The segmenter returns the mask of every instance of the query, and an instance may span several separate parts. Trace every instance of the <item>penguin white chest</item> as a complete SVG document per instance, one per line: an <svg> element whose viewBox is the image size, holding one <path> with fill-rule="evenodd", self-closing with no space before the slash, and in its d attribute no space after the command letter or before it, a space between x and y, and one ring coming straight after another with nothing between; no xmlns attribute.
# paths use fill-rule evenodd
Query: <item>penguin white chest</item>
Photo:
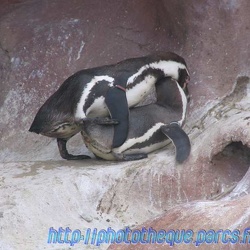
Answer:
<svg viewBox="0 0 250 250"><path fill-rule="evenodd" d="M107 75L103 75L99 76L94 76L91 81L87 83L83 91L79 101L77 105L75 115L76 119L82 119L86 117L87 115L88 117L95 116L106 116L108 113L108 111L104 101L104 96L101 96L95 99L93 103L92 103L88 108L85 113L84 110L84 106L85 104L88 99L89 95L93 95L93 88L101 83L101 82L105 82L105 84L108 84L111 88L113 85L114 78L111 77Z"/></svg>
<svg viewBox="0 0 250 250"><path fill-rule="evenodd" d="M93 117L103 117L108 116L109 113L108 110L107 106L105 102L105 98L102 96L100 97L95 99L93 103L86 111L86 116L90 118Z"/></svg>
<svg viewBox="0 0 250 250"><path fill-rule="evenodd" d="M136 105L140 102L144 100L146 96L150 93L151 89L153 88L156 81L156 79L154 76L150 75L149 75L145 77L144 80L139 83L132 87L134 88L129 88L129 84L128 87L128 89L126 94L127 96L128 106L131 107Z"/></svg>

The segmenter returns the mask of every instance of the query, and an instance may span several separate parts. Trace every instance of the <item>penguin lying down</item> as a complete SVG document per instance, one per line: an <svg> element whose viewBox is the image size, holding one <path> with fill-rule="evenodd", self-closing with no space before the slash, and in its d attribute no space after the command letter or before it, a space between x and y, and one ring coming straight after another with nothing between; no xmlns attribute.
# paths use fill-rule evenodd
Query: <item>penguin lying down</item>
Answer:
<svg viewBox="0 0 250 250"><path fill-rule="evenodd" d="M126 140L129 127L129 108L136 106L139 103L153 90L156 83L161 79L167 77L171 77L177 81L182 89L187 93L187 83L189 80L189 73L186 66L185 60L177 54L170 52L166 52L138 58L131 58L112 65L108 65L90 69L85 69L78 72L67 78L57 91L52 95L48 99L41 107L37 113L31 126L29 131L46 136L57 138L58 147L62 158L70 160L90 158L85 155L72 155L68 153L66 146L67 141L81 130L78 122L85 119L106 117L110 114L111 118L120 122L113 128L114 132L112 144L112 148L120 147Z"/></svg>
<svg viewBox="0 0 250 250"><path fill-rule="evenodd" d="M181 128L184 122L186 112L187 100L186 96L184 92L177 82L177 81L171 78L165 78L157 82L156 89L157 103L130 109L129 129L127 139L119 148L112 148L112 142L114 131L114 126L106 125L98 125L94 119L83 120L81 124L82 128L82 136L85 143L89 150L93 152L97 157L109 160L118 160L122 161L137 160L148 157L146 154L161 148L168 144L168 138L172 141L176 149L176 158L177 162L181 163L186 160L190 153L191 146L188 135Z"/></svg>

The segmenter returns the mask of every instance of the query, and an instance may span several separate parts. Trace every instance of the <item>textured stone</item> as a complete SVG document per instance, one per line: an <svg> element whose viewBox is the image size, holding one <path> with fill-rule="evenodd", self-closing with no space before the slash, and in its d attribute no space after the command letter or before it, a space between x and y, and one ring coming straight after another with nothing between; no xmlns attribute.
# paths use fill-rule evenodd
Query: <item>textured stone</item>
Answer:
<svg viewBox="0 0 250 250"><path fill-rule="evenodd" d="M158 230L162 229L169 230L192 229L195 233L202 229L207 231L211 229L217 231L220 229L240 230L241 233L249 226L250 216L249 204L250 200L250 183L249 179L250 173L250 121L249 110L250 106L248 89L250 85L249 78L247 82L236 85L234 91L211 109L204 118L195 126L202 127L203 132L198 135L194 132L192 133L194 145L193 144L192 155L186 163L179 168L173 168L173 172L170 174L163 171L156 171L158 180L168 177L168 182L162 185L164 187L164 191L158 187L161 192L160 195L155 190L159 184L155 178L150 182L154 185L149 189L151 197L156 198L154 204L149 198L146 206L144 197L139 197L140 204L143 204L139 211L131 207L137 206L131 198L131 204L127 210L126 215L136 214L135 218L139 218L142 211L146 214L145 210L151 206L155 209L162 207L167 212L155 219L145 222L136 228L141 229L142 227L151 228ZM119 183L122 188L116 188L110 192L106 196L110 196L107 200L112 201L112 203L105 201L109 206L105 212L108 213L116 212L120 205L125 203L128 204L130 200L130 195L126 196L124 201L119 202L119 198L115 199L118 204L114 204L114 199L109 198L115 194L118 198L123 196L118 193L127 188L130 194L139 189L141 194L146 194L145 190L140 189L135 185L139 185L140 181L135 181L130 185ZM160 245L156 244L142 245L138 244L136 245L113 245L108 249L162 249L172 249L167 245ZM202 244L200 249L248 249L248 244L214 244L210 245ZM186 249L187 245L180 244L174 247L177 249ZM142 172L145 171L145 167L136 173L139 180ZM201 199L214 200L205 202L203 201L189 202L197 199ZM187 249L196 249L196 245L190 244ZM161 200L161 194L170 195ZM151 170L157 168L151 162ZM173 187L172 184L175 180L178 184ZM125 178L123 182L129 182ZM183 205L173 206L179 203ZM158 161L154 159L157 165ZM174 193L171 192L173 188ZM170 190L167 189L171 186Z"/></svg>

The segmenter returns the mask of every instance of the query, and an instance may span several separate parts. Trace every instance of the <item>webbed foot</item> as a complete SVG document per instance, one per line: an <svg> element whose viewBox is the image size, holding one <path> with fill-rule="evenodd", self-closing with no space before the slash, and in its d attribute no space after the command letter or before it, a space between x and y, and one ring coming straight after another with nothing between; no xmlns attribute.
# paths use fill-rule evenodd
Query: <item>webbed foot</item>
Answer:
<svg viewBox="0 0 250 250"><path fill-rule="evenodd" d="M57 138L57 142L60 154L63 159L70 160L76 160L91 159L91 157L86 155L75 155L69 154L66 147L67 139Z"/></svg>

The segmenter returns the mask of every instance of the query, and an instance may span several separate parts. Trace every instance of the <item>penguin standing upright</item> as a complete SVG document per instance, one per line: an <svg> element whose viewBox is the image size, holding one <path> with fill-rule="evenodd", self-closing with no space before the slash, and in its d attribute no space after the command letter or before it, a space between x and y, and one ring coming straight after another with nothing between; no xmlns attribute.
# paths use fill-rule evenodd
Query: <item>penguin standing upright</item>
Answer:
<svg viewBox="0 0 250 250"><path fill-rule="evenodd" d="M69 160L76 159L85 159L90 157L83 155L72 155L68 153L66 146L67 140L82 130L79 121L91 119L98 124L115 124L112 144L112 148L118 148L123 144L127 137L129 126L129 108L135 106L143 100L152 90L157 82L167 77L171 77L178 81L179 86L188 94L187 83L189 80L189 73L184 59L175 53L167 52L153 55L137 58L127 59L116 64L82 70L69 77L59 88L55 93L51 95L38 111L30 128L29 131L44 135L57 138L58 147L62 157ZM110 115L111 119L106 119Z"/></svg>
<svg viewBox="0 0 250 250"><path fill-rule="evenodd" d="M182 89L177 82L177 81L171 78L164 78L156 83L156 95L157 99L156 103L130 109L130 113L128 137L120 147L116 148L112 148L112 144L113 126L109 126L99 125L90 120L82 123L82 137L87 147L98 157L108 160L122 160L124 161L141 159L147 157L147 154L166 145L169 139L172 141L176 149L176 158L177 162L181 163L186 160L190 153L191 146L188 136L182 129L186 115L187 99Z"/></svg>

